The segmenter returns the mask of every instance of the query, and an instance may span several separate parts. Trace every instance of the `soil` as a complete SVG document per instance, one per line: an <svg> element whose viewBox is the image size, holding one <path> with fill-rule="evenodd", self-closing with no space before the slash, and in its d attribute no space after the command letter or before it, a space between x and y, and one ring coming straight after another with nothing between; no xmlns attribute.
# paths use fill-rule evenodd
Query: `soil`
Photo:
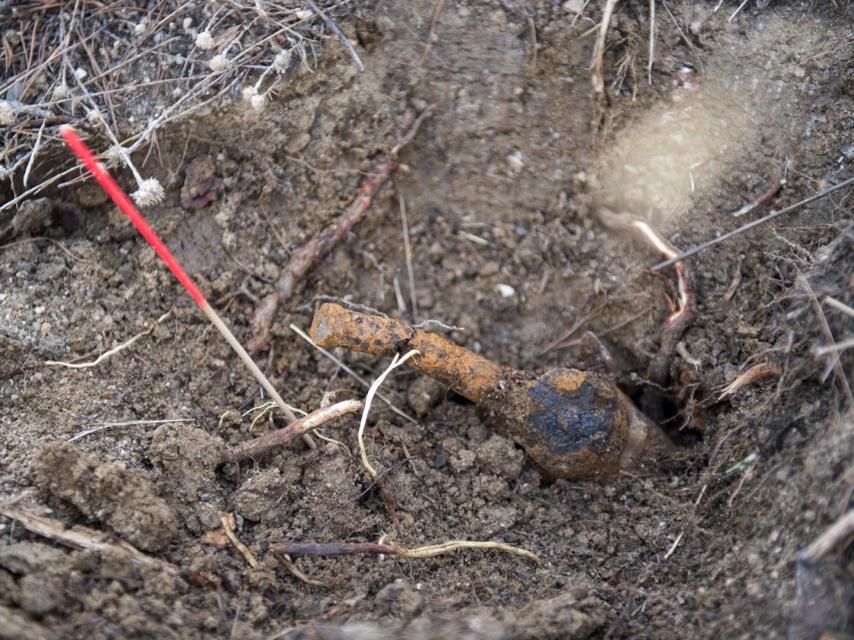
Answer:
<svg viewBox="0 0 854 640"><path fill-rule="evenodd" d="M854 551L839 547L819 561L807 562L797 553L854 505L854 425L847 411L854 358L844 351L835 370L814 348L828 344L821 317L838 341L851 335L851 319L823 298L853 304L851 193L843 190L691 258L697 281L697 316L671 361L665 428L680 448L679 465L662 473L625 472L610 482L549 480L513 442L493 432L474 405L405 367L389 376L381 390L410 420L375 401L366 430L367 453L394 499L394 519L358 459L355 415L328 425L315 451L300 442L251 462L219 464L224 449L282 425L279 418L249 412L264 401L256 384L120 213L84 183L23 206L0 250L0 463L3 499L62 521L94 527L179 567L180 575L134 563L119 551L68 550L0 518L0 638L519 638L850 637L854 632ZM730 22L738 3L674 3L657 11L654 69L647 79L648 2L619 3L609 31L604 96L591 93L590 62L600 11L580 2L446 3L424 61L434 1L415 0L358 8L341 26L356 44L367 70L360 75L346 51L331 37L310 71L300 67L261 113L240 105L195 116L158 134L158 149L137 163L167 187L167 200L145 213L237 334L245 341L257 300L270 292L289 256L344 208L377 155L392 148L413 112L437 104L366 219L281 308L263 365L288 403L308 412L329 401L365 397L362 385L296 335L288 324L307 329L318 302L336 297L412 322L440 320L453 340L508 366L538 373L557 366L603 369L602 353L580 337L591 330L611 355L609 367L626 393L638 399L670 309L671 282L646 270L660 257L636 239L606 230L595 217L602 205L647 217L679 248L691 247L768 212L768 206L732 217L786 171L787 182L772 206L787 205L851 176L854 111L853 13L848 3L751 2ZM410 548L455 539L498 540L536 552L543 562L474 549L426 559L363 556L293 558L306 583L267 550L277 542L375 542L381 538ZM755 363L775 364L781 375L749 385L720 400L721 389ZM385 369L389 360L338 350L335 355L368 381ZM46 361L85 362L149 328L139 341L90 368L70 369ZM234 514L236 535L259 560L254 569L221 532L224 514ZM400 202L406 205L414 289L409 287Z"/></svg>

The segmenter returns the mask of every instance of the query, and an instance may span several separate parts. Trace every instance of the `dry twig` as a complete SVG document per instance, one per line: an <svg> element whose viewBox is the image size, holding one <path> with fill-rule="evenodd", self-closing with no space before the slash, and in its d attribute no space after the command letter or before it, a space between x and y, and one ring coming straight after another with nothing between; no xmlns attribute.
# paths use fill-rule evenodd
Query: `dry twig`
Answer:
<svg viewBox="0 0 854 640"><path fill-rule="evenodd" d="M73 442L86 436L106 430L119 427L143 425L157 425L175 423L193 422L193 418L177 419L149 420L137 420L102 424L82 431L69 438L68 442Z"/></svg>
<svg viewBox="0 0 854 640"><path fill-rule="evenodd" d="M850 509L807 547L798 554L798 558L802 560L816 561L825 556L835 547L843 545L854 533L854 509Z"/></svg>
<svg viewBox="0 0 854 640"><path fill-rule="evenodd" d="M437 0L432 13L430 27L424 49L417 63L413 84L415 84L420 75L420 72L426 61L431 51L436 39L436 29L439 18L444 8L446 0Z"/></svg>
<svg viewBox="0 0 854 640"><path fill-rule="evenodd" d="M816 296L808 279L802 274L798 274L796 281L801 289L808 295L815 310L819 323L820 329L831 346L834 344L834 338L821 305ZM848 403L849 408L854 407L854 397L844 369L840 361L837 353L831 353L830 357L833 359L833 367L837 381Z"/></svg>
<svg viewBox="0 0 854 640"><path fill-rule="evenodd" d="M179 575L180 571L176 566L164 561L145 554L126 542L110 542L108 534L78 525L68 528L62 522L33 513L17 507L9 506L0 506L0 515L13 519L22 524L27 530L71 548L91 550L100 552L109 551L127 557L136 564L148 566L165 571L173 575Z"/></svg>
<svg viewBox="0 0 854 640"><path fill-rule="evenodd" d="M347 400L315 411L298 419L285 427L241 444L227 451L224 456L223 461L229 462L252 458L263 454L274 448L284 446L292 442L304 434L342 416L359 411L363 405L362 401L354 400Z"/></svg>
<svg viewBox="0 0 854 640"><path fill-rule="evenodd" d="M412 254L406 205L405 201L402 194L399 194L399 202L403 234L405 258L406 264L412 311L413 322L417 324L418 320L417 295L416 297L414 273L412 262Z"/></svg>
<svg viewBox="0 0 854 640"><path fill-rule="evenodd" d="M694 56L697 62L699 70L702 72L704 71L704 66L702 61L692 42L683 31L675 17L671 11L666 1L664 0L663 5L681 38L686 44Z"/></svg>
<svg viewBox="0 0 854 640"><path fill-rule="evenodd" d="M348 52L353 60L359 72L362 73L366 70L364 64L348 38L343 33L334 21L330 19L324 11L312 0L306 0L307 4L321 17L327 26L336 36Z"/></svg>
<svg viewBox="0 0 854 640"><path fill-rule="evenodd" d="M243 555L249 565L253 568L258 567L258 561L252 553L250 549L243 544L237 537L231 526L230 520L228 516L222 516L220 520L225 534L234 547Z"/></svg>
<svg viewBox="0 0 854 640"><path fill-rule="evenodd" d="M728 20L730 22L732 22L735 18L747 4L750 0L743 0L739 6L737 8L730 16Z"/></svg>
<svg viewBox="0 0 854 640"><path fill-rule="evenodd" d="M649 50L648 55L649 57L647 69L648 73L648 83L652 86L652 71L654 63L655 39L655 26L656 22L655 13L655 0L649 0Z"/></svg>
<svg viewBox="0 0 854 640"><path fill-rule="evenodd" d="M824 299L824 303L829 305L851 317L854 317L854 309L838 300L829 296Z"/></svg>
<svg viewBox="0 0 854 640"><path fill-rule="evenodd" d="M599 32L595 43L591 68L592 72L591 76L594 92L598 94L604 94L604 63L605 41L611 18L614 8L618 0L606 0L601 21L599 27Z"/></svg>
<svg viewBox="0 0 854 640"><path fill-rule="evenodd" d="M818 347L814 350L815 356L821 356L846 350L854 347L854 336L833 344Z"/></svg>
<svg viewBox="0 0 854 640"><path fill-rule="evenodd" d="M656 272L703 251L724 241L741 234L753 228L831 194L854 183L854 176L828 188L814 194L794 204L777 211L773 211L767 215L686 251L680 253L651 267L651 271Z"/></svg>
<svg viewBox="0 0 854 640"><path fill-rule="evenodd" d="M382 160L377 163L362 183L354 201L338 218L328 225L310 241L294 253L275 286L275 291L263 299L257 309L252 322L252 337L249 343L250 351L258 352L266 348L269 341L270 326L275 316L279 304L292 296L296 287L349 232L353 227L365 218L375 197L397 167L399 154L414 138L423 121L433 109L431 105L416 118L403 138Z"/></svg>

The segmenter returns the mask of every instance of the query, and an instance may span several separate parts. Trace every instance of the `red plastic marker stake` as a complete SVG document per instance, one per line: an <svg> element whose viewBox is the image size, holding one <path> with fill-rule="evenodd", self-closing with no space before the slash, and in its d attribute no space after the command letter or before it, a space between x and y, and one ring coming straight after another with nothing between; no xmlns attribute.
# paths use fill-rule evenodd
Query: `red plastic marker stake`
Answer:
<svg viewBox="0 0 854 640"><path fill-rule="evenodd" d="M174 256L151 227L133 202L112 177L107 170L94 156L87 146L70 125L64 125L59 129L65 142L78 157L113 201L130 220L144 238L164 262L211 322L227 341L254 376L278 406L289 422L294 422L297 418L266 377L222 320Z"/></svg>

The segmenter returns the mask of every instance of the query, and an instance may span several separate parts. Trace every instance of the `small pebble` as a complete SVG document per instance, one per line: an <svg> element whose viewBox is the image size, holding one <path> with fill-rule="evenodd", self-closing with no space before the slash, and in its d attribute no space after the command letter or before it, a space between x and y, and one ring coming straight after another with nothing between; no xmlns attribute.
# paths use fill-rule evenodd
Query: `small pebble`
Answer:
<svg viewBox="0 0 854 640"><path fill-rule="evenodd" d="M586 4L585 0L568 0L562 4L562 9L565 13L580 14L584 8L585 4Z"/></svg>
<svg viewBox="0 0 854 640"><path fill-rule="evenodd" d="M514 172L519 172L524 168L525 164L522 158L522 152L516 151L507 156L507 162L510 168Z"/></svg>
<svg viewBox="0 0 854 640"><path fill-rule="evenodd" d="M496 287L496 291L504 298L512 298L515 294L515 289L511 286L507 284L503 283L499 283Z"/></svg>

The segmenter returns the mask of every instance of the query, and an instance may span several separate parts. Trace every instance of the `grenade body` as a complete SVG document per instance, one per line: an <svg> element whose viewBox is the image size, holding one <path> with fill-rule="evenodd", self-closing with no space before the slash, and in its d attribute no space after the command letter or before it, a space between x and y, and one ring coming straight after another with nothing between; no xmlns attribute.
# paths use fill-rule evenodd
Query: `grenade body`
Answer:
<svg viewBox="0 0 854 640"><path fill-rule="evenodd" d="M572 369L555 369L535 378L525 373L500 366L436 334L424 332L392 319L358 313L328 302L317 310L310 332L313 340L322 347L343 347L377 355L389 355L414 349L420 353L408 361L412 367L435 378L481 407L499 430L523 447L532 460L551 477L570 479L613 476L620 470L650 461L668 448L668 440L657 426L650 422L617 387L612 379L600 374Z"/></svg>

